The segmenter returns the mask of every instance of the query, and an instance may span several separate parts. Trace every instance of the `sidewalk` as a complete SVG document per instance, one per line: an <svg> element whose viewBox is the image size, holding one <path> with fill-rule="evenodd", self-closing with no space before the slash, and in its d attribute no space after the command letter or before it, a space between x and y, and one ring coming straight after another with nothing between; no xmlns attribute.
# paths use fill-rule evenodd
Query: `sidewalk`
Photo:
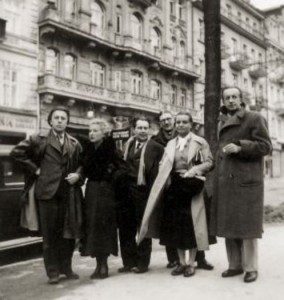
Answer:
<svg viewBox="0 0 284 300"><path fill-rule="evenodd" d="M284 177L280 177L282 178L267 178L265 179L265 183L264 204L267 205L277 206L282 203L284 203Z"/></svg>
<svg viewBox="0 0 284 300"><path fill-rule="evenodd" d="M82 258L76 253L74 261L74 270L80 274L80 281L61 281L59 285L53 286L48 285L43 269L43 263L41 259L16 264L0 268L0 300L14 300L33 299L47 300L51 299L70 300L74 299L79 300L97 299L102 300L146 300L150 299L159 300L199 299L209 300L220 299L224 300L245 299L265 300L269 299L278 300L283 299L284 291L284 270L283 266L284 258L284 224L282 225L266 225L264 237L260 241L259 254L260 276L256 282L248 284L243 282L243 276L223 279L219 276L227 267L224 242L221 238L217 245L213 245L207 254L207 258L216 268L212 271L197 270L194 277L188 278L171 276L169 270L165 268L166 258L164 249L155 242L150 271L144 274L120 274L116 271L121 265L121 259L112 257L109 262L110 272L110 278L103 280L90 280L89 276L93 272L95 261L89 258Z"/></svg>

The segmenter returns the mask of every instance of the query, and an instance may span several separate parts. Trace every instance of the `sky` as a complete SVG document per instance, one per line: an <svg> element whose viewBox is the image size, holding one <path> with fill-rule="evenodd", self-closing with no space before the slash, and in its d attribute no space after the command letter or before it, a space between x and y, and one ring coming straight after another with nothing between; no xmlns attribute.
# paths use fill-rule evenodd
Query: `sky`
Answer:
<svg viewBox="0 0 284 300"><path fill-rule="evenodd" d="M280 5L284 5L284 0L251 0L251 4L252 4L258 8L261 9L265 9L273 7Z"/></svg>

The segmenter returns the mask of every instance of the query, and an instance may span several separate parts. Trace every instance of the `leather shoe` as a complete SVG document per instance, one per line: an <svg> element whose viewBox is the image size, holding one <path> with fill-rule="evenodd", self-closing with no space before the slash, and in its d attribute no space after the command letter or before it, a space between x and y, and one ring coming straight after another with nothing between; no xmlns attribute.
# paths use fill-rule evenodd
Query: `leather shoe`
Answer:
<svg viewBox="0 0 284 300"><path fill-rule="evenodd" d="M174 262L169 262L166 267L170 269L171 268L173 268L179 265L179 262L177 261L172 261Z"/></svg>
<svg viewBox="0 0 284 300"><path fill-rule="evenodd" d="M132 271L137 274L140 274L148 272L148 267L135 267L131 269L133 270Z"/></svg>
<svg viewBox="0 0 284 300"><path fill-rule="evenodd" d="M246 272L244 278L244 282L248 283L251 282L256 281L256 280L258 276L258 272L256 271L252 271L250 272Z"/></svg>
<svg viewBox="0 0 284 300"><path fill-rule="evenodd" d="M197 268L200 269L209 270L213 270L214 268L214 266L206 261L206 259L204 259L202 260L197 262Z"/></svg>
<svg viewBox="0 0 284 300"><path fill-rule="evenodd" d="M100 265L97 265L96 269L95 270L91 275L90 278L92 279L96 279L100 278Z"/></svg>
<svg viewBox="0 0 284 300"><path fill-rule="evenodd" d="M131 272L132 268L133 267L128 266L124 266L118 269L119 274L120 273L126 273Z"/></svg>
<svg viewBox="0 0 284 300"><path fill-rule="evenodd" d="M243 270L241 269L229 269L225 271L222 274L222 276L223 278L236 276L242 274L243 272Z"/></svg>
<svg viewBox="0 0 284 300"><path fill-rule="evenodd" d="M171 273L171 275L175 276L184 274L187 266L183 265L178 265Z"/></svg>
<svg viewBox="0 0 284 300"><path fill-rule="evenodd" d="M108 273L108 267L107 263L103 263L101 266L100 271L100 277L98 278L103 279L104 279L108 277L109 276Z"/></svg>
<svg viewBox="0 0 284 300"><path fill-rule="evenodd" d="M48 284L54 285L52 284L58 284L59 282L59 276L53 276L55 277L50 277L48 281Z"/></svg>
<svg viewBox="0 0 284 300"><path fill-rule="evenodd" d="M189 277L194 275L195 273L195 268L192 266L187 266L184 272L184 277Z"/></svg>

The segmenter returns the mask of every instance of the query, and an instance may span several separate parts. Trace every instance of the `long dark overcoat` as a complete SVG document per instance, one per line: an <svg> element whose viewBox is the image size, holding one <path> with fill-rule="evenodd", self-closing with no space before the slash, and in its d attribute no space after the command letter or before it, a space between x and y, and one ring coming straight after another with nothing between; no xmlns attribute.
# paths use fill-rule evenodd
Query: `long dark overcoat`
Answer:
<svg viewBox="0 0 284 300"><path fill-rule="evenodd" d="M241 110L232 117L229 118L225 115L221 115L219 127L219 147L217 151L216 166L214 173L213 196L211 210L211 234L228 238L238 238L242 239L261 238L263 230L263 191L264 187L263 178L263 157L271 151L271 143L268 132L266 120L258 113ZM241 147L240 153L227 155L223 151L223 147L230 143L235 143Z"/></svg>

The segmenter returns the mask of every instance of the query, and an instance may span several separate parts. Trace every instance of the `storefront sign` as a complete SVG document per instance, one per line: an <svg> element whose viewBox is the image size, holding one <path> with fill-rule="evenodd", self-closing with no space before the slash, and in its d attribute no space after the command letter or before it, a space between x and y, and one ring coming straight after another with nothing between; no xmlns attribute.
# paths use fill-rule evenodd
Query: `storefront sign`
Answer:
<svg viewBox="0 0 284 300"><path fill-rule="evenodd" d="M16 114L0 112L0 128L1 130L10 131L25 132L30 131L34 132L36 129L36 117L32 116L25 116Z"/></svg>
<svg viewBox="0 0 284 300"><path fill-rule="evenodd" d="M112 132L112 136L115 141L120 140L124 141L128 139L129 139L130 135L130 129L128 128L124 129L114 130Z"/></svg>

